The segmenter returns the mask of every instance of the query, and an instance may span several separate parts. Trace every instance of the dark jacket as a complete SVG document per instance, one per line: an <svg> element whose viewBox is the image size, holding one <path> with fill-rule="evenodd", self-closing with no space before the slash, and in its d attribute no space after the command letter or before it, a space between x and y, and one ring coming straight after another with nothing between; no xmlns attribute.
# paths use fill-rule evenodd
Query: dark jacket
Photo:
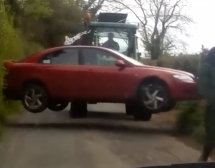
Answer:
<svg viewBox="0 0 215 168"><path fill-rule="evenodd" d="M199 73L198 86L198 92L200 96L201 96L209 102L215 102L215 67L212 66L206 62L201 65Z"/></svg>

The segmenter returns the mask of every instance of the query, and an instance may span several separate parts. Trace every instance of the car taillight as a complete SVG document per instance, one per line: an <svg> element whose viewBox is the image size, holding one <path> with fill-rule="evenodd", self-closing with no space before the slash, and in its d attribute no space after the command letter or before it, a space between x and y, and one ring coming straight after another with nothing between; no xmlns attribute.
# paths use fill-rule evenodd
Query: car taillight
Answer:
<svg viewBox="0 0 215 168"><path fill-rule="evenodd" d="M10 69L13 65L14 63L11 61L4 61L3 64L6 69Z"/></svg>

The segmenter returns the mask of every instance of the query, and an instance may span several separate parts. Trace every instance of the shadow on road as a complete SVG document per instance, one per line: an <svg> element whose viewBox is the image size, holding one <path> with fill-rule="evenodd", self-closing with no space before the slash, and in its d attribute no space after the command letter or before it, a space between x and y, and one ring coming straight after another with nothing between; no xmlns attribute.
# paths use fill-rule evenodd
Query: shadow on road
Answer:
<svg viewBox="0 0 215 168"><path fill-rule="evenodd" d="M46 120L48 119L44 119L44 116L40 118L36 118L36 116L32 119L33 118L24 120L26 121L18 122L11 122L7 123L7 127L30 129L61 129L82 130L97 130L109 132L127 133L140 134L169 134L173 135L175 130L170 127L171 128L165 128L161 126L163 125L154 125L153 122L146 122L140 121L138 122L134 120L132 116L128 116L122 113L114 113L94 112L90 112L88 117L87 118L79 119L72 119L68 117L70 116L60 115L59 113L52 119Z"/></svg>

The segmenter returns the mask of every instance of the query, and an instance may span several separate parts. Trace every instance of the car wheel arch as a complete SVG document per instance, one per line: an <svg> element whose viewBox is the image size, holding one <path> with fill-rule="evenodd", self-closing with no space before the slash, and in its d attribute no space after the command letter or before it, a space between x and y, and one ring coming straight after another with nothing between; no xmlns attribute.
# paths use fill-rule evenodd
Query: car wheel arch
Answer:
<svg viewBox="0 0 215 168"><path fill-rule="evenodd" d="M23 89L28 86L34 84L35 85L36 84L41 86L45 88L48 93L48 88L46 86L41 80L33 78L31 78L26 80L23 82L22 89L23 87Z"/></svg>

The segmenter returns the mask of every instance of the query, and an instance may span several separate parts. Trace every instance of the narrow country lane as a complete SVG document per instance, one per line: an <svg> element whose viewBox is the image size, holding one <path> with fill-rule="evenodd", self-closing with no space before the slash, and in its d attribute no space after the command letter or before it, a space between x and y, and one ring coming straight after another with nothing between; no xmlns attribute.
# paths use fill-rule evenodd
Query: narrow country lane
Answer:
<svg viewBox="0 0 215 168"><path fill-rule="evenodd" d="M158 115L153 118L151 122L135 122L131 119L123 114L124 109L123 105L115 104L116 105L100 104L98 105L91 105L89 108L90 111L110 111L113 113L91 113L89 118L76 120L68 118L68 108L63 112L58 113L49 111L39 114L33 114L24 112L22 117L11 123L6 130L0 145L0 167L7 168L69 168L73 167L78 168L124 168L163 164L167 164L183 162L191 162L196 161L199 155L198 151L191 148L178 141L173 137L166 134L171 132L165 125L153 122L158 119Z"/></svg>

